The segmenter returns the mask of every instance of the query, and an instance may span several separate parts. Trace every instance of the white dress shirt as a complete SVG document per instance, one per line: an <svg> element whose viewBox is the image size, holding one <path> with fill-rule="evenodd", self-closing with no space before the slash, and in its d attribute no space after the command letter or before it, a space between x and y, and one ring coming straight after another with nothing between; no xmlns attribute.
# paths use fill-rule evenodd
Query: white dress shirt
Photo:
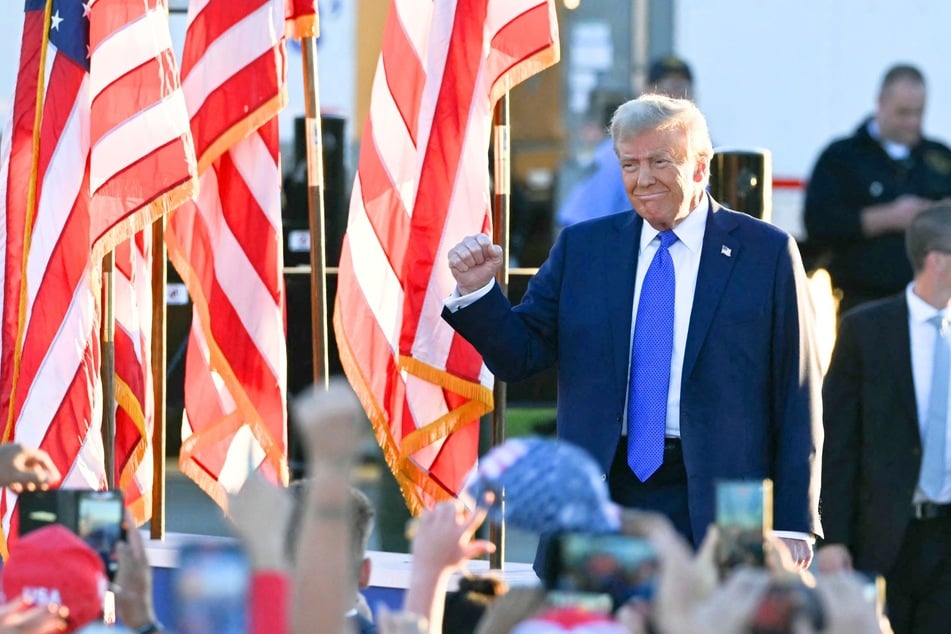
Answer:
<svg viewBox="0 0 951 634"><path fill-rule="evenodd" d="M879 127L875 119L871 119L867 127L869 134L880 143L882 147L892 160L897 161L901 161L907 159L911 153L911 147L897 142L887 140L882 138Z"/></svg>
<svg viewBox="0 0 951 634"><path fill-rule="evenodd" d="M935 340L938 335L936 328L927 321L937 314L943 314L947 319L949 310L939 311L916 295L913 290L915 283L910 283L906 288L906 298L909 316L908 323L911 345L911 360L920 435L923 443L926 436L926 425L933 368L933 355ZM914 502L928 501L942 503L951 503L951 472L946 472L940 496L934 500L928 500L921 490L917 487L914 497ZM945 464L951 466L951 423L947 427L948 438L945 447Z"/></svg>
<svg viewBox="0 0 951 634"><path fill-rule="evenodd" d="M703 238L710 205L708 197L704 196L699 204L673 231L679 239L668 248L674 266L675 282L674 328L671 358L671 372L669 385L665 436L680 437L680 408L681 382L685 348L699 267ZM635 288L632 312L632 324L628 350L631 350L639 300L644 278L660 244L657 230L645 222L642 226L635 278ZM624 408L622 434L627 434L627 407ZM630 386L630 369L629 365L627 386Z"/></svg>

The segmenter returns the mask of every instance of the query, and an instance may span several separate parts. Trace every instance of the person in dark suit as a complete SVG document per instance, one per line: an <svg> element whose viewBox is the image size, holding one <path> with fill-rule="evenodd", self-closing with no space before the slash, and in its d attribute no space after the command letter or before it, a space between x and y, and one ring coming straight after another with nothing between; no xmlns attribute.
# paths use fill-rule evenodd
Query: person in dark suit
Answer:
<svg viewBox="0 0 951 634"><path fill-rule="evenodd" d="M611 132L633 210L566 227L518 306L512 307L493 280L502 263L502 249L484 235L470 236L448 251L449 268L458 285L442 316L482 354L487 366L500 380L517 381L555 364L558 371L558 437L584 447L600 465L614 500L623 505L665 512L682 534L698 544L715 518L715 480L772 478L774 485L774 525L799 563L807 566L812 557L811 536L821 534L817 510L821 443L820 372L806 279L795 240L774 226L722 207L706 193L712 147L704 116L691 101L650 94L621 104L612 119ZM650 347L666 340L662 351Z"/></svg>
<svg viewBox="0 0 951 634"><path fill-rule="evenodd" d="M823 390L824 420L826 436L820 506L826 538L816 560L822 572L852 568L886 575L888 612L895 632L947 632L951 617L951 473L947 459L937 466L937 482L929 484L928 449L936 449L939 461L948 451L948 397L947 360L943 377L939 354L949 357L948 324L951 319L951 203L936 203L913 219L906 233L907 252L914 272L914 279L901 294L859 306L843 316ZM930 416L937 416L937 435L929 435Z"/></svg>

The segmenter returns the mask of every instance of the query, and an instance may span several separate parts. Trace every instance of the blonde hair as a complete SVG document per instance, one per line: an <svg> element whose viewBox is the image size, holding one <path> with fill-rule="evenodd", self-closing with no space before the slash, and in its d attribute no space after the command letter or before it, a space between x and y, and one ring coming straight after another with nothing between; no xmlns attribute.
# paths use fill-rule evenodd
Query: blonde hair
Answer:
<svg viewBox="0 0 951 634"><path fill-rule="evenodd" d="M623 140L649 130L661 130L682 129L687 139L688 158L702 162L708 165L713 155L713 147L705 117L696 105L690 100L670 97L658 94L646 94L626 102L616 109L610 123L610 132L616 151L619 142ZM701 187L706 188L710 172L706 169L706 177Z"/></svg>

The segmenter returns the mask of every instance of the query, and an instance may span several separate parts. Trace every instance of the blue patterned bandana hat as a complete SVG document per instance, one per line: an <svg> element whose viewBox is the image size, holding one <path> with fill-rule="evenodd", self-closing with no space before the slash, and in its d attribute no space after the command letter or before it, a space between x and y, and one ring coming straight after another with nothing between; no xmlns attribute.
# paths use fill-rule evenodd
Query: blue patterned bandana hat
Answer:
<svg viewBox="0 0 951 634"><path fill-rule="evenodd" d="M568 442L534 437L510 439L491 450L480 459L478 469L465 490L475 500L482 500L489 491L495 494L495 500L489 510L490 519L497 522L504 520L508 526L535 533L568 532L608 533L620 530L620 508L609 499L608 487L597 464L586 451Z"/></svg>

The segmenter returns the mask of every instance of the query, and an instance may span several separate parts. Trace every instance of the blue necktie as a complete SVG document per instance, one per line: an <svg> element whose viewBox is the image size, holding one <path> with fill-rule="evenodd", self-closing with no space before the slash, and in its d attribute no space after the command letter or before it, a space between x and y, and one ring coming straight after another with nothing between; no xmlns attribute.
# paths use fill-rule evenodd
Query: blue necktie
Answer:
<svg viewBox="0 0 951 634"><path fill-rule="evenodd" d="M675 277L673 263L668 248L678 239L671 229L658 234L661 243L646 273L641 290L634 328L628 401L628 464L639 479L644 482L659 468L663 461L667 406L670 377L674 322Z"/></svg>
<svg viewBox="0 0 951 634"><path fill-rule="evenodd" d="M949 390L951 358L951 342L949 342L948 322L942 320L942 316L938 315L929 320L937 329L934 349L932 378L930 390L924 441L924 450L919 481L921 489L930 500L937 500L944 485L946 470L945 461Z"/></svg>

